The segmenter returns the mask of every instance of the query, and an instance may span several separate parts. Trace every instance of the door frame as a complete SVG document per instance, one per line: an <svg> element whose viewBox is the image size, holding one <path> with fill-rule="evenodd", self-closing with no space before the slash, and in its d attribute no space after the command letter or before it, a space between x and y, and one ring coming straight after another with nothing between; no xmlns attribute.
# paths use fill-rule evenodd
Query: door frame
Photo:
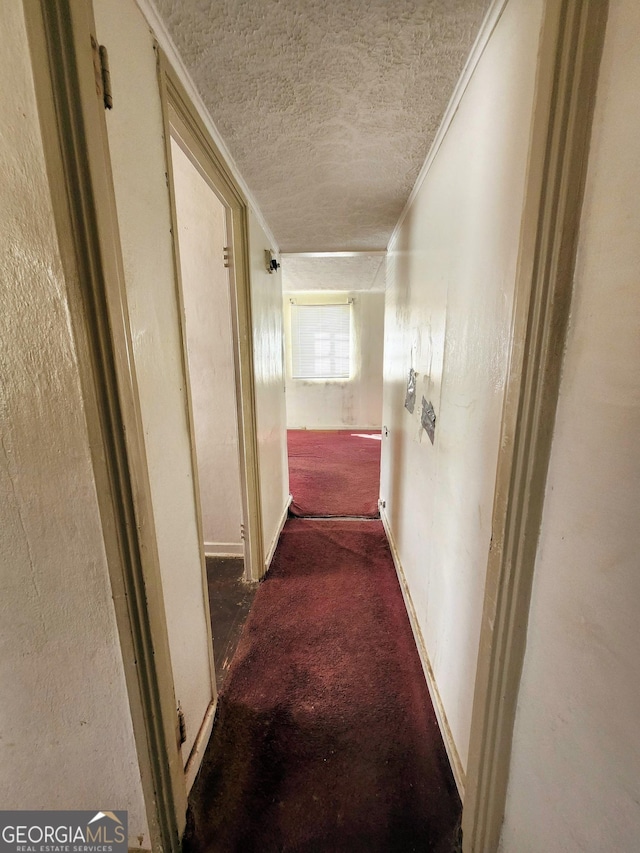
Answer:
<svg viewBox="0 0 640 853"><path fill-rule="evenodd" d="M512 328L512 348L506 383L481 630L472 717L466 791L462 820L463 853L496 853L504 816L519 684L524 661L530 601L569 315L598 74L607 20L608 0L586 3L582 0L546 0L541 36L523 221L521 231Z"/></svg>
<svg viewBox="0 0 640 853"><path fill-rule="evenodd" d="M202 512L196 451L192 396L189 369L183 287L181 271L171 149L172 130L186 148L189 156L227 210L227 239L230 244L228 259L236 393L236 414L237 418L244 543L245 577L246 581L259 581L265 572L253 353L253 333L249 265L248 203L186 91L159 44L155 41L164 131L165 153L173 239L174 272L179 309L182 352L182 367L186 391L195 505L197 509L199 538L203 544ZM204 547L201 551L204 591L208 595Z"/></svg>
<svg viewBox="0 0 640 853"><path fill-rule="evenodd" d="M92 3L84 0L23 0L37 103L54 218L65 277L69 310L75 343L106 555L152 850L179 853L186 820L187 796L179 740L179 729L145 443L132 344L104 106L97 90L93 48L97 43Z"/></svg>

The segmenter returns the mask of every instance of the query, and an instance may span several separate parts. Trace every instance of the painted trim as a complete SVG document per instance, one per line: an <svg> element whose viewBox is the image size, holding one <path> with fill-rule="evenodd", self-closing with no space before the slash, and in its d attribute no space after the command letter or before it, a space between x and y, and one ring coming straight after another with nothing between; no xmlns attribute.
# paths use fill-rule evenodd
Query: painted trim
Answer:
<svg viewBox="0 0 640 853"><path fill-rule="evenodd" d="M467 796L462 821L464 853L496 853L504 815L519 686L524 661L530 602L568 322L597 80L606 26L608 2L586 3L581 0L547 0L541 38L525 203L521 233L511 340L513 344L507 380L492 522L492 541L489 554L472 717L467 782Z"/></svg>
<svg viewBox="0 0 640 853"><path fill-rule="evenodd" d="M392 532L389 520L381 501L378 501L380 516L388 541L402 594L431 699L452 771L461 800L464 802L465 792L465 773L446 714L444 704L442 700L415 609L406 577Z"/></svg>
<svg viewBox="0 0 640 853"><path fill-rule="evenodd" d="M453 121L469 84L507 4L509 0L493 0L486 14L480 29L444 114L427 156L401 214L388 242L388 250L391 251L398 237L400 230L409 211L425 180Z"/></svg>
<svg viewBox="0 0 640 853"><path fill-rule="evenodd" d="M268 552L265 559L264 570L264 577L268 572L277 547L280 536L288 517L288 511L293 499L292 495L289 494L280 518Z"/></svg>
<svg viewBox="0 0 640 853"><path fill-rule="evenodd" d="M211 702L207 708L204 717L190 753L184 769L186 790L188 794L192 787L202 762L206 748L208 744L212 730L217 706L217 696Z"/></svg>
<svg viewBox="0 0 640 853"><path fill-rule="evenodd" d="M232 335L234 343L234 359L243 522L245 530L245 567L251 580L259 580L263 572L263 553L262 512L257 429L249 248L248 208L246 198L191 101L160 47L156 44L162 105L165 118L165 142L168 149L169 189L172 194L171 161L168 136L173 135L190 153L227 209L231 250L229 279L232 310ZM179 250L175 239L174 245L178 266L176 272L179 280Z"/></svg>
<svg viewBox="0 0 640 853"><path fill-rule="evenodd" d="M165 162L171 226L172 255L175 293L178 306L180 348L181 352L181 369L185 392L186 416L189 434L189 444L192 478L192 490L195 510L201 573L201 588L204 605L206 628L208 641L208 656L212 699L216 699L217 691L214 654L212 641L213 633L211 622L204 543L204 530L202 514L200 481L197 457L193 399L190 374L188 344L186 332L186 314L183 289L178 235L179 231L177 217L171 146L171 131L169 119L169 99L166 92L162 64L156 49L157 70L163 127Z"/></svg>
<svg viewBox="0 0 640 853"><path fill-rule="evenodd" d="M77 361L96 484L96 488L139 767L152 849L178 853L187 807L182 761L176 737L176 708L153 512L133 355L104 109L96 95L91 39L95 34L92 4L83 0L25 0L24 7L47 171L52 189L51 199L67 288L69 312L78 355Z"/></svg>
<svg viewBox="0 0 640 853"><path fill-rule="evenodd" d="M275 252L279 253L278 243L263 215L251 191L243 178L239 169L218 130L207 107L157 9L153 0L134 0L153 33L168 62L207 132L215 147L228 167L233 180L239 188L259 221Z"/></svg>
<svg viewBox="0 0 640 853"><path fill-rule="evenodd" d="M236 543L204 542L204 551L205 557L244 557L244 542Z"/></svg>

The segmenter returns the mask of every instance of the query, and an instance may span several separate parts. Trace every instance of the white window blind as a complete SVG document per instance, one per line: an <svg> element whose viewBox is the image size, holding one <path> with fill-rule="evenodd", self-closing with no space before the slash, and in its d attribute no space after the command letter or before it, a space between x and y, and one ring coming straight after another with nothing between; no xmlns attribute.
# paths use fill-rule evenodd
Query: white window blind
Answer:
<svg viewBox="0 0 640 853"><path fill-rule="evenodd" d="M292 374L294 378L305 379L340 378L350 378L350 348L351 304L301 305L293 304L291 309L292 345Z"/></svg>

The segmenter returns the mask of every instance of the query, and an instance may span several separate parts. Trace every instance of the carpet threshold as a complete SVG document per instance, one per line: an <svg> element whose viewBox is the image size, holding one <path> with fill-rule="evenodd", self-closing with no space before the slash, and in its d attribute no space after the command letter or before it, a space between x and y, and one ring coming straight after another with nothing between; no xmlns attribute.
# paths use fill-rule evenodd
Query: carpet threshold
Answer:
<svg viewBox="0 0 640 853"><path fill-rule="evenodd" d="M291 519L305 520L332 521L380 521L380 515L372 516L374 515L295 515L290 513L288 517Z"/></svg>

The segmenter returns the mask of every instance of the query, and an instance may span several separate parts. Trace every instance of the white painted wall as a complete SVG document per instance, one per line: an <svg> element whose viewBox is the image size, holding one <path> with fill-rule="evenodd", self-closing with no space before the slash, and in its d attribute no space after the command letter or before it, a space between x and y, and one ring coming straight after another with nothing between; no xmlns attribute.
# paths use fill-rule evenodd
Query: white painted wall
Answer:
<svg viewBox="0 0 640 853"><path fill-rule="evenodd" d="M185 712L188 739L182 748L185 762L212 698L209 662L209 645L192 472L177 298L170 230L170 215L159 91L152 34L133 0L94 0L98 41L108 45L113 89L118 108L106 113L135 361L144 430L176 697Z"/></svg>
<svg viewBox="0 0 640 853"><path fill-rule="evenodd" d="M21 3L0 3L0 30L4 36L0 60L0 111L3 117L0 144L0 341L0 659L1 709L0 730L0 802L3 809L94 809L106 807L129 810L130 846L150 847L130 712L104 548L74 341L70 326L65 282L55 233Z"/></svg>
<svg viewBox="0 0 640 853"><path fill-rule="evenodd" d="M186 404L181 365L178 310L171 254L170 219L153 33L134 0L94 0L98 39L109 46L112 84L119 105L107 117L136 367L140 394L176 693L187 717L187 742L182 749L186 759L211 696L204 597L200 572L199 547L189 445ZM286 466L286 425L282 387L281 290L277 276L268 276L264 264L264 248L278 248L268 241L256 215L250 215L252 293L256 397L265 558L278 532L288 496L288 476Z"/></svg>
<svg viewBox="0 0 640 853"><path fill-rule="evenodd" d="M634 0L612 0L599 82L571 314L534 581L525 660L519 698L501 849L506 853L610 853L634 853L640 833L640 633L638 629L640 528L640 293L638 278L640 266L640 115L637 104L640 58L636 37L640 29L640 8Z"/></svg>
<svg viewBox="0 0 640 853"><path fill-rule="evenodd" d="M272 555L288 504L289 494L283 349L282 285L280 272L271 274L266 271L265 250L276 248L269 240L255 213L249 210L249 239L254 370L262 517L265 559Z"/></svg>
<svg viewBox="0 0 640 853"><path fill-rule="evenodd" d="M177 143L172 138L171 146L187 343L205 552L212 555L230 554L243 555L244 551L241 536L242 510L236 400L236 387L228 271L224 265L224 249L226 245L226 208Z"/></svg>
<svg viewBox="0 0 640 853"><path fill-rule="evenodd" d="M286 392L287 424L289 429L343 429L348 428L379 429L381 424L382 406L382 380L385 300L383 292L308 290L304 292L285 292L283 301L286 336ZM352 377L348 380L303 380L293 378L290 347L291 327L291 299L299 303L328 303L352 299Z"/></svg>
<svg viewBox="0 0 640 853"><path fill-rule="evenodd" d="M385 511L409 588L455 746L463 769L466 765L491 520L505 378L509 353L512 306L532 111L537 54L543 3L539 0L510 0L480 59L442 143L388 250L383 421L390 433L383 441L381 497L387 502ZM435 446L419 425L421 396L433 403L437 417ZM413 416L403 407L409 368L418 371L416 410Z"/></svg>

